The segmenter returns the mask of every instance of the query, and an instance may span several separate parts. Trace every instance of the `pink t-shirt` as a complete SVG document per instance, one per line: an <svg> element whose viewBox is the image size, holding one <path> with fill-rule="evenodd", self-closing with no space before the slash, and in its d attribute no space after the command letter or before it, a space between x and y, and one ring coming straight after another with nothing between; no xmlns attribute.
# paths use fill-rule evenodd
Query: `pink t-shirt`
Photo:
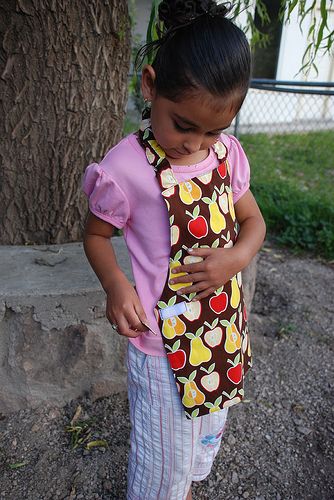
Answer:
<svg viewBox="0 0 334 500"><path fill-rule="evenodd" d="M170 236L168 212L152 167L147 161L145 154L135 135L131 134L122 140L108 152L100 164L94 163L87 167L83 181L83 190L89 198L89 208L94 215L118 228L122 228L125 241L128 249L137 292L148 319L153 329L159 333L159 329L153 310L162 293L168 271L170 251ZM241 145L235 137L222 134L220 140L227 146L229 153L228 157L231 170L231 181L235 204L249 188L249 164ZM211 149L207 158L198 164L187 166L172 166L176 181L181 182L210 171L219 165L216 153ZM151 355L166 356L161 335L158 337L150 332L146 332L131 341L139 350Z"/></svg>

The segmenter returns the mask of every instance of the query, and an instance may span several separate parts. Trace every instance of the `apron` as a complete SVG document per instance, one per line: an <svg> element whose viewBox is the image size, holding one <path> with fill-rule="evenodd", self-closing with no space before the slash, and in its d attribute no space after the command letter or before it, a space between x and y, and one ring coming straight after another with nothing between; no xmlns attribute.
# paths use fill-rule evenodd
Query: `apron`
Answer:
<svg viewBox="0 0 334 500"><path fill-rule="evenodd" d="M145 108L139 132L139 140L145 151L147 159L154 169L168 210L170 229L171 248L169 267L163 291L154 311L159 325L170 366L172 370L184 410L187 418L195 418L233 405L241 401L244 395L244 375L252 364L246 313L240 272L212 294L200 301L191 301L195 293L176 295L177 290L183 287L184 283L170 284L169 279L182 275L170 273L178 265L201 261L200 257L192 256L187 252L187 248L232 247L237 238L238 228L234 209L227 147L221 142L216 142L213 148L219 160L219 166L213 170L184 182L178 183L174 177L172 169L165 153L155 140L150 125L150 110Z"/></svg>

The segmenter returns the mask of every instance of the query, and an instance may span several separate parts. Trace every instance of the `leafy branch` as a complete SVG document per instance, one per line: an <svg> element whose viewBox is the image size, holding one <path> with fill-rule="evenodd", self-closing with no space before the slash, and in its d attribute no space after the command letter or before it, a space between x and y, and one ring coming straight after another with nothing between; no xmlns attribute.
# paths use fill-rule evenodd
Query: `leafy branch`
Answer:
<svg viewBox="0 0 334 500"><path fill-rule="evenodd" d="M307 33L307 46L303 55L300 71L309 71L313 68L317 71L315 62L318 54L323 55L332 51L334 40L334 31L333 27L329 26L328 17L328 13L334 9L334 0L312 0L311 4L308 0L281 0L279 18L284 24L288 24L291 20L293 14L297 11L298 22L301 31L303 32L304 27L310 16L311 18ZM266 6L263 0L236 0L233 4L233 8L230 16L234 19L243 12L245 11L246 15L246 25L242 27L246 33L250 33L250 41L252 46L260 46L264 47L268 44L270 37L268 34L264 33L255 25L254 17L254 10L261 22L262 27L265 27L271 20ZM150 19L147 32L147 44L157 39L157 31L162 26L157 26L156 21L158 17L158 7L161 0L153 0ZM146 62L151 62L152 53Z"/></svg>

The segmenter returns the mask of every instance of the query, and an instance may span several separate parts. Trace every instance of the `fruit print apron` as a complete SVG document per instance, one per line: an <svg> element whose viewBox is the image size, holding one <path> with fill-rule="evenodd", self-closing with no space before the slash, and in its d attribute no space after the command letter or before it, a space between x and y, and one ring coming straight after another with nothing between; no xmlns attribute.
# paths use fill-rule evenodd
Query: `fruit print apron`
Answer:
<svg viewBox="0 0 334 500"><path fill-rule="evenodd" d="M238 227L235 216L230 178L227 149L223 143L217 141L213 147L220 163L216 169L185 182L178 183L174 177L172 169L162 149L155 140L150 125L150 110L145 108L139 132L139 139L146 153L147 160L154 168L169 215L171 246L169 269L164 288L155 310L167 355L187 418L195 418L233 405L241 401L244 395L243 383L245 374L252 364L248 328L241 281L241 272L209 296L197 302L190 302L196 293L177 295L176 293L184 284L170 284L169 280L180 275L171 273L172 269L182 263L186 264L198 261L203 259L189 255L186 248L231 247L237 239Z"/></svg>

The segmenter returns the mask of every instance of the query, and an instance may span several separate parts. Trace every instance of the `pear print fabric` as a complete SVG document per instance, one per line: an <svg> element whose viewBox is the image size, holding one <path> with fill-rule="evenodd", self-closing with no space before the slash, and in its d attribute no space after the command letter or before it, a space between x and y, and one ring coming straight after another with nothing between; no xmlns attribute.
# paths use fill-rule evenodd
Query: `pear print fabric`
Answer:
<svg viewBox="0 0 334 500"><path fill-rule="evenodd" d="M219 160L219 167L203 175L178 184L173 175L172 169L161 148L156 142L150 127L149 110L145 110L139 136L149 162L155 169L169 215L171 246L169 270L163 292L155 310L169 361L187 418L195 418L233 405L241 401L244 395L244 376L252 363L247 321L240 272L211 295L199 301L191 302L195 294L176 295L177 290L185 286L187 279L181 284L170 284L169 279L183 274L171 274L172 269L177 266L203 260L188 253L186 248L231 247L237 239L238 229L234 210L227 151L224 143L218 142L213 146Z"/></svg>

